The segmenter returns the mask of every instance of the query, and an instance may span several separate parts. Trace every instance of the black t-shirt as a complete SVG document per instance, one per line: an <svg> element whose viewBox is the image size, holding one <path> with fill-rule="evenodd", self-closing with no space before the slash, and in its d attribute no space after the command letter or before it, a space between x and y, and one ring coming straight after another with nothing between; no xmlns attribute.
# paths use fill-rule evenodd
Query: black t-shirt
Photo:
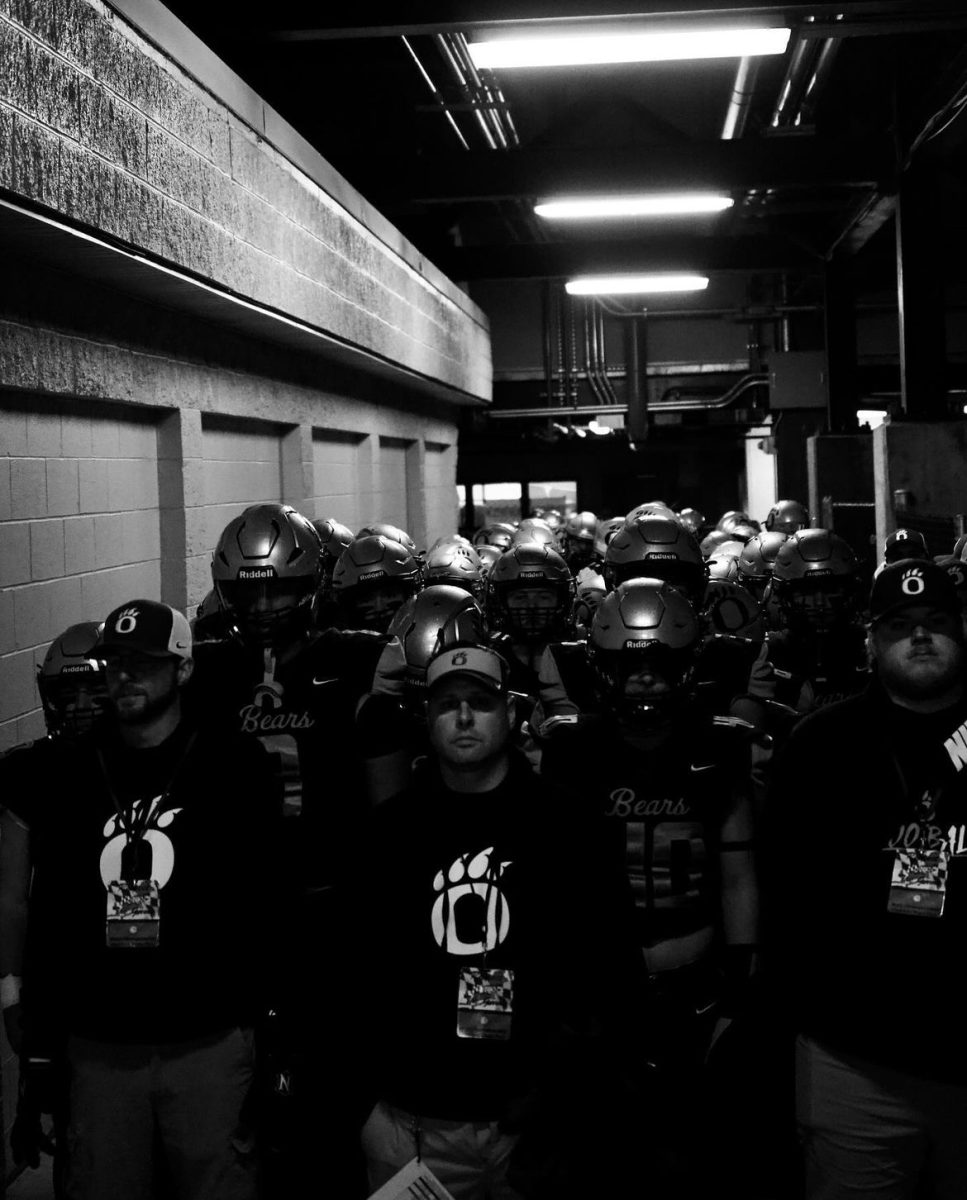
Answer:
<svg viewBox="0 0 967 1200"><path fill-rule="evenodd" d="M187 702L203 721L230 733L257 740L266 750L284 784L286 815L302 817L287 836L292 867L309 886L326 886L337 872L347 841L357 837L366 808L363 760L388 754L404 745L401 703L404 669L402 649L396 639L366 631L315 633L277 661L258 647L231 640L199 644Z"/></svg>
<svg viewBox="0 0 967 1200"><path fill-rule="evenodd" d="M767 812L767 839L763 862L768 953L798 1028L842 1050L930 1077L967 1082L967 1053L955 1036L962 1021L963 952L967 926L967 699L942 713L923 715L894 704L875 685L869 692L823 709L800 723L778 760ZM950 851L943 916L934 918L888 911L897 852L922 846L935 849L943 842Z"/></svg>
<svg viewBox="0 0 967 1200"><path fill-rule="evenodd" d="M365 846L355 949L366 965L355 973L377 1093L407 1110L449 1120L493 1120L503 1115L509 1100L531 1089L537 1060L563 1019L576 1023L594 1009L606 1009L625 984L615 982L623 971L631 971L626 925L622 927L625 897L614 878L606 879L593 840L576 832L558 798L516 758L511 772L495 790L475 795L447 790L431 763L418 774L411 791L376 810ZM513 1011L510 1040L479 1040L457 1036L459 973L468 967L513 971Z"/></svg>
<svg viewBox="0 0 967 1200"><path fill-rule="evenodd" d="M163 1043L197 1037L255 1019L264 989L274 982L273 946L281 893L278 840L282 814L278 786L264 752L255 743L195 729L186 721L158 747L132 752L109 730L76 746L55 746L45 758L31 794L11 799L10 808L29 828L34 871L23 996L38 1026L49 1033L70 1032L107 1041ZM132 949L108 947L106 936L107 888L126 871L126 837L111 791L123 813L145 819L142 833L133 847L134 857L160 888L160 935L157 947Z"/></svg>

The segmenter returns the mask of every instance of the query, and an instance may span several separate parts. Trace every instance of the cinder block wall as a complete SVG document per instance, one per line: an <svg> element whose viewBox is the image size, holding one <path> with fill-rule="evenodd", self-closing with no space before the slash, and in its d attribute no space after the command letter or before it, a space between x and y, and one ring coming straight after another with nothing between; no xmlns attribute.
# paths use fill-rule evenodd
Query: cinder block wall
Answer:
<svg viewBox="0 0 967 1200"><path fill-rule="evenodd" d="M466 295L420 255L281 120L153 0L137 5L141 23L155 31L151 41L99 0L0 0L0 187L232 292L472 396L490 396L490 348L486 319Z"/></svg>
<svg viewBox="0 0 967 1200"><path fill-rule="evenodd" d="M0 0L0 200L56 220L66 245L73 229L139 253L137 281L101 278L68 247L61 260L36 264L14 237L0 246L10 286L0 292L0 750L30 739L43 731L33 677L51 639L75 620L101 620L113 606L141 594L193 611L210 587L209 557L220 530L245 504L284 499L311 516L333 516L354 528L377 519L405 525L421 544L455 528L456 401L490 398L490 348L486 318L465 294L423 258L272 111L153 0L130 6L135 25L100 0ZM203 319L179 310L185 289L162 293L145 260L209 285ZM264 338L233 329L239 298L263 317ZM270 328L280 314L310 333L295 350Z"/></svg>

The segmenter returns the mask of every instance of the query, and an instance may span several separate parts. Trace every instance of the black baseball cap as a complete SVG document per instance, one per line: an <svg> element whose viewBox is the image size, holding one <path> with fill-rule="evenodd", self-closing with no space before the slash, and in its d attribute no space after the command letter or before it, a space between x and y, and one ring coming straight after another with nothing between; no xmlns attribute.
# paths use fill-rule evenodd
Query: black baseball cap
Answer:
<svg viewBox="0 0 967 1200"><path fill-rule="evenodd" d="M875 577L870 595L870 618L873 625L884 618L907 607L918 605L931 607L959 615L961 610L953 580L944 568L928 560L909 558L885 565Z"/></svg>
<svg viewBox="0 0 967 1200"><path fill-rule="evenodd" d="M192 637L189 623L183 614L164 603L145 599L136 599L119 606L107 617L97 649L99 656L106 657L116 654L135 653L156 657L190 658L192 653Z"/></svg>

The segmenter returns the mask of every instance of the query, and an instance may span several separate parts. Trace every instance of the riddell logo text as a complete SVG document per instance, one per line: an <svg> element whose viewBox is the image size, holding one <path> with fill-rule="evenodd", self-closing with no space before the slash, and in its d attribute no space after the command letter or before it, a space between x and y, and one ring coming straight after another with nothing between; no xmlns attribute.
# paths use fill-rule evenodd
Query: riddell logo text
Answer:
<svg viewBox="0 0 967 1200"><path fill-rule="evenodd" d="M242 580L265 579L276 577L275 569L269 566L264 567L259 567L241 568L238 572L237 579Z"/></svg>
<svg viewBox="0 0 967 1200"><path fill-rule="evenodd" d="M61 668L61 674L94 674L94 668L85 662L84 664L78 664L66 665Z"/></svg>

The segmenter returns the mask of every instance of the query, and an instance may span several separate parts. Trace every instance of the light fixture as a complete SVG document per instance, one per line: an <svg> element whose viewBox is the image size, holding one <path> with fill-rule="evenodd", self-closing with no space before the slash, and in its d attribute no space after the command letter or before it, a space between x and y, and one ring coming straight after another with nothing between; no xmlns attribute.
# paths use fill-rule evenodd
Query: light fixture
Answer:
<svg viewBox="0 0 967 1200"><path fill-rule="evenodd" d="M642 33L538 36L471 42L468 47L475 66L479 69L586 65L697 59L744 57L783 53L789 40L790 28L750 28L700 29Z"/></svg>
<svg viewBox="0 0 967 1200"><path fill-rule="evenodd" d="M677 215L704 214L720 212L732 206L734 202L731 197L718 194L694 192L696 193L637 195L546 200L535 205L534 212L544 219L562 219L617 218L629 216L654 217Z"/></svg>
<svg viewBox="0 0 967 1200"><path fill-rule="evenodd" d="M664 274L592 276L580 277L566 282L565 289L570 295L637 294L697 291L706 289L709 281L707 277L691 274Z"/></svg>

